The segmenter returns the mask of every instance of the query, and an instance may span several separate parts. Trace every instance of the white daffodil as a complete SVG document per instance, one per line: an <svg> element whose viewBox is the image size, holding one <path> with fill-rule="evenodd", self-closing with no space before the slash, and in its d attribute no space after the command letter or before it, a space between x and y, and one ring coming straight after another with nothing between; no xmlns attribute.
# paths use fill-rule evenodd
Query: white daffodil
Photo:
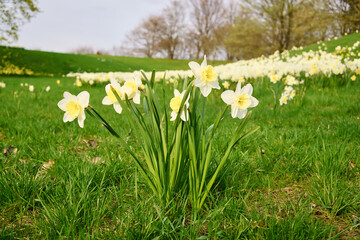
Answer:
<svg viewBox="0 0 360 240"><path fill-rule="evenodd" d="M204 56L204 59L200 67L199 63L193 62L194 61L189 62L189 66L194 74L196 78L194 82L195 86L200 88L200 90L204 97L207 97L210 93L212 88L220 89L219 83L218 82L217 73L214 68L210 65L207 65L206 56Z"/></svg>
<svg viewBox="0 0 360 240"><path fill-rule="evenodd" d="M51 91L50 90L50 86L47 86L45 90L47 92Z"/></svg>
<svg viewBox="0 0 360 240"><path fill-rule="evenodd" d="M34 86L33 85L29 85L29 91L32 92L34 91Z"/></svg>
<svg viewBox="0 0 360 240"><path fill-rule="evenodd" d="M230 87L230 83L228 81L224 81L222 84L225 89L228 89Z"/></svg>
<svg viewBox="0 0 360 240"><path fill-rule="evenodd" d="M241 119L245 117L247 113L247 108L254 107L258 105L258 100L255 98L251 96L253 91L252 85L248 84L241 88L241 82L238 82L235 92L231 90L224 91L221 95L222 100L226 103L226 104L231 105L231 114L233 118L237 118Z"/></svg>
<svg viewBox="0 0 360 240"><path fill-rule="evenodd" d="M176 88L174 91L174 96L171 100L170 102L170 106L172 110L171 114L171 118L170 121L174 121L176 118L179 112L182 100L184 96L185 92L184 90L181 94ZM189 101L190 95L189 95L184 104L180 117L183 121L187 121L188 119L188 115Z"/></svg>
<svg viewBox="0 0 360 240"><path fill-rule="evenodd" d="M117 113L121 114L122 110L122 108L115 95L111 89L111 87L115 90L121 99L122 100L124 100L124 95L123 90L119 83L114 79L110 79L110 81L111 83L106 85L105 89L107 96L104 97L102 101L102 104L107 105L113 105L114 108Z"/></svg>
<svg viewBox="0 0 360 240"><path fill-rule="evenodd" d="M280 98L279 101L281 106L282 105L287 104L288 99L288 95L285 93L283 93Z"/></svg>
<svg viewBox="0 0 360 240"><path fill-rule="evenodd" d="M140 93L139 88L140 88L142 84L141 77L139 74L134 74L133 78L126 80L123 86L123 90L126 95L127 95L128 99L133 99L134 103L139 104L140 104Z"/></svg>
<svg viewBox="0 0 360 240"><path fill-rule="evenodd" d="M64 122L70 122L74 120L76 118L78 118L78 123L81 128L85 127L84 126L84 121L86 117L85 114L84 110L88 107L90 94L86 91L82 91L82 92L77 95L78 96L73 95L68 92L64 92L63 96L65 98L58 102L58 107L65 112L63 119Z"/></svg>
<svg viewBox="0 0 360 240"><path fill-rule="evenodd" d="M3 82L0 82L0 88L5 88L6 86L7 85Z"/></svg>

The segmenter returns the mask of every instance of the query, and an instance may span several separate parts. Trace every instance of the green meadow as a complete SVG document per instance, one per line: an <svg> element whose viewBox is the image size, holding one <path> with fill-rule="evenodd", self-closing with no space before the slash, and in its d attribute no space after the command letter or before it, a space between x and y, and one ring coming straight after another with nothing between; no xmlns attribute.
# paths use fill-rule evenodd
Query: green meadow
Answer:
<svg viewBox="0 0 360 240"><path fill-rule="evenodd" d="M260 126L259 130L236 146L228 159L197 218L193 220L188 199L178 196L166 209L161 207L139 172L132 158L103 126L87 115L83 129L75 122L63 123L63 112L57 106L65 90L75 95L84 90L90 92L90 103L111 125L141 157L141 141L137 139L126 117L115 112L112 106L105 106L100 103L105 95L105 85L86 85L81 88L74 86L75 79L58 77L1 76L0 80L6 84L6 88L0 88L0 148L0 239L55 239L59 238L82 239L359 239L360 233L360 77L355 81L350 80L351 75L346 74L340 78L311 77L305 79L305 94L282 106L275 106L271 83L267 78L249 80L254 89L253 96L259 100L259 105L253 109L248 129ZM216 161L224 155L228 142L240 120L233 119L228 112L215 137L213 157ZM132 69L174 69L179 62L179 69L186 69L187 61L156 60L123 58L130 65L133 60ZM107 60L100 63L94 56L75 56L80 62L81 70L125 71L113 61L110 65L111 56L100 56ZM226 107L220 97L221 91L213 90L208 99L205 124L210 125L219 111ZM59 66L49 60L49 71L46 64L36 72L58 75L71 71L77 71L76 67ZM161 85L165 84L165 95L160 94L161 100L168 103L173 96L173 84L157 83L158 93ZM24 56L23 62L30 65L37 63ZM34 85L34 93L20 84ZM155 64L150 66L151 61L163 62L163 67ZM85 59L93 59L91 64L85 63ZM44 91L50 85L50 92Z"/></svg>
<svg viewBox="0 0 360 240"><path fill-rule="evenodd" d="M173 70L181 70L188 69L188 60L171 60L165 59L128 57L104 55L86 54L74 54L50 52L32 50L28 50L21 48L8 47L4 46L0 46L0 55L2 58L3 62L0 61L0 69L3 67L5 63L10 63L20 68L28 69L39 75L51 75L60 76L65 75L70 72L132 72L136 70L152 71L154 69L158 71ZM216 65L227 63L226 61L212 61L211 64Z"/></svg>

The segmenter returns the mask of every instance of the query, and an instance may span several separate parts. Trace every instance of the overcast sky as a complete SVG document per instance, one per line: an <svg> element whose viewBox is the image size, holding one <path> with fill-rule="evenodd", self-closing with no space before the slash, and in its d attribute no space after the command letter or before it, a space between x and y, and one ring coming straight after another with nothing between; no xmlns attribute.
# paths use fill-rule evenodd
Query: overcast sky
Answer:
<svg viewBox="0 0 360 240"><path fill-rule="evenodd" d="M61 52L68 52L81 46L89 46L96 49L110 50L115 46L119 46L126 34L132 30L145 18L151 14L156 14L170 2L170 0L38 0L39 6L41 12L20 28L18 41L11 45L32 49Z"/></svg>

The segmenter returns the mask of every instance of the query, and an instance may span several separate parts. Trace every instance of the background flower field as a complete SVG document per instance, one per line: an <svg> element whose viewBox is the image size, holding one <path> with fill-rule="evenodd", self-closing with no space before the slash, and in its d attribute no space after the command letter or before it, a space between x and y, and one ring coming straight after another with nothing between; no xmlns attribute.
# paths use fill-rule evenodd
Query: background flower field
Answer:
<svg viewBox="0 0 360 240"><path fill-rule="evenodd" d="M0 82L5 83L5 87L0 89L0 146L4 150L0 157L0 238L55 238L148 239L152 238L165 239L243 239L319 239L327 238L354 239L360 236L359 220L360 214L360 75L353 71L329 77L323 76L304 76L306 91L304 96L295 96L294 101L275 109L273 85L268 78L244 79L254 86L253 96L259 100L259 104L254 110L248 128L260 126L260 130L236 146L224 168L196 221L192 221L188 201L179 197L168 211L162 210L141 177L131 157L99 123L87 118L82 130L75 121L67 124L62 123L62 111L56 106L65 90L75 94L85 90L91 94L91 103L134 149L140 149L140 145L124 116L115 114L113 108L102 106L105 83L74 86L75 78L60 77L68 70L51 70L35 64L28 58L18 59L14 63L9 56L11 64L34 72L28 76L1 75ZM214 157L220 159L237 121L228 116L214 140ZM214 90L208 97L207 115L211 120L225 107L220 97L221 92ZM77 58L74 54L73 65L96 72L121 70L100 69L107 63L86 65L85 57L110 59L112 57L90 55ZM142 60L130 70L174 69L174 62L162 60L159 65ZM334 52L337 46L352 46L359 38L359 33L328 42L328 52ZM173 95L174 85L169 81L165 86L165 102L169 102ZM187 70L187 61L176 69ZM7 49L13 57L19 49ZM34 52L35 59L39 55L47 53ZM60 59L73 57L63 54ZM319 45L312 46L314 51L318 49ZM160 92L160 81L156 87ZM29 91L29 86L33 86L33 91ZM354 59L360 56L348 56Z"/></svg>

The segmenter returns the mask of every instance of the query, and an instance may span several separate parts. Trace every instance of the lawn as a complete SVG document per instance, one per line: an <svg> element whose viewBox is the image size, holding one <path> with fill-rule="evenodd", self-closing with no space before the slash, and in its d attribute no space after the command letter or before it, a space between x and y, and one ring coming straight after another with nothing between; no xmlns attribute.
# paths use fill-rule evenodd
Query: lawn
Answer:
<svg viewBox="0 0 360 240"><path fill-rule="evenodd" d="M140 149L142 144L135 136L125 116L116 114L112 106L101 105L105 85L86 85L80 88L73 85L75 79L48 77L1 77L0 81L6 82L6 88L0 88L0 147L5 150L0 156L0 239L24 238L39 239L45 238L112 239L282 239L354 239L360 237L359 219L360 215L360 156L360 79L341 84L316 84L316 77L306 81L306 94L301 102L299 95L295 100L275 109L271 82L261 79L251 80L254 90L253 94L260 102L253 112L248 128L260 126L259 130L236 146L197 219L192 219L190 206L186 198L175 199L170 208L164 211L145 183L131 157L101 125L88 116L82 130L76 122L66 123L62 122L63 112L56 106L65 90L75 95L84 90L90 92L90 104L101 113L133 149ZM215 160L221 158L236 126L241 120L231 118L229 112L215 138L213 156ZM220 97L220 91L216 90L209 95L205 124L209 125L219 111L225 107ZM164 102L169 102L172 97L173 86L167 85ZM35 86L35 91L31 92L21 83ZM44 91L50 85L50 92Z"/></svg>

